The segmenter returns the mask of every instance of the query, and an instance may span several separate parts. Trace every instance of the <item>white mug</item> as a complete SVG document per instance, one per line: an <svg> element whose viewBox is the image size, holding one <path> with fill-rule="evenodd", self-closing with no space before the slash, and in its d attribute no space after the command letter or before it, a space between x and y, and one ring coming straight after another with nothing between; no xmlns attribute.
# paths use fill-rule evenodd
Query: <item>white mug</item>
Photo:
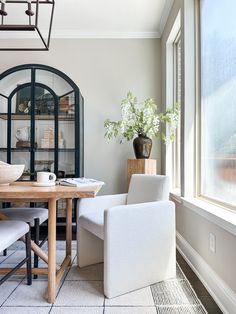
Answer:
<svg viewBox="0 0 236 314"><path fill-rule="evenodd" d="M48 172L37 172L37 182L40 183L44 183L55 182L56 180L56 175L54 173Z"/></svg>

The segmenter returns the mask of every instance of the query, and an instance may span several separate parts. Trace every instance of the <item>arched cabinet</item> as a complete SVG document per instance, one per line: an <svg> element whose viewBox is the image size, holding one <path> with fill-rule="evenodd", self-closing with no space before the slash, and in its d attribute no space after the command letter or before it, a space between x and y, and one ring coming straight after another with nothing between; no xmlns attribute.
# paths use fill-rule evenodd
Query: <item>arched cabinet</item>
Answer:
<svg viewBox="0 0 236 314"><path fill-rule="evenodd" d="M37 171L52 171L59 177L79 177L84 175L84 154L83 149L84 145L83 130L83 98L77 85L64 73L52 67L38 64L27 64L14 67L6 71L0 75L0 160L14 164L25 164L25 170L21 180L35 180Z"/></svg>

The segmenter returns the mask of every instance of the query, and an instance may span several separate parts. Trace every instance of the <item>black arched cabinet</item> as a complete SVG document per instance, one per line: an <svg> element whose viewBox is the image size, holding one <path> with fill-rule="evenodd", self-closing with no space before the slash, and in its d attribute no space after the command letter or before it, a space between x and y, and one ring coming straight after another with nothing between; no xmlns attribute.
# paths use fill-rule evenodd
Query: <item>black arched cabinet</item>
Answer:
<svg viewBox="0 0 236 314"><path fill-rule="evenodd" d="M23 175L19 180L35 180L37 171L50 171L55 173L59 177L80 177L84 175L84 139L83 130L84 110L83 112L84 101L79 88L66 74L52 67L39 64L26 64L11 68L0 75L0 160L8 163L17 164L25 164L25 170ZM58 216L61 217L65 216L65 209L63 204L58 204Z"/></svg>

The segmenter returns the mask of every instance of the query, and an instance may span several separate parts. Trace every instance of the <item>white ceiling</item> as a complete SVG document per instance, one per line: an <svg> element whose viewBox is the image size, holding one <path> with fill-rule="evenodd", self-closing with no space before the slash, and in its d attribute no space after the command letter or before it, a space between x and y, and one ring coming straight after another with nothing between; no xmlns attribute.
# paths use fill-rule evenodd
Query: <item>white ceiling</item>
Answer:
<svg viewBox="0 0 236 314"><path fill-rule="evenodd" d="M160 38L172 5L174 0L55 0L54 20L52 26L52 37L55 38ZM8 14L4 19L4 24L16 24L20 25L28 23L28 16L24 13L28 6L20 0L15 3L6 3L6 10ZM45 38L47 37L50 18L51 5L43 4L39 6L39 28ZM14 32L0 31L0 39L21 38L34 38L37 32ZM36 9L35 4L31 6L34 12ZM35 14L32 18L32 24L34 24Z"/></svg>
<svg viewBox="0 0 236 314"><path fill-rule="evenodd" d="M171 7L174 0L87 0L55 0L55 9L52 33L52 37L57 38L156 38L160 37L162 32Z"/></svg>

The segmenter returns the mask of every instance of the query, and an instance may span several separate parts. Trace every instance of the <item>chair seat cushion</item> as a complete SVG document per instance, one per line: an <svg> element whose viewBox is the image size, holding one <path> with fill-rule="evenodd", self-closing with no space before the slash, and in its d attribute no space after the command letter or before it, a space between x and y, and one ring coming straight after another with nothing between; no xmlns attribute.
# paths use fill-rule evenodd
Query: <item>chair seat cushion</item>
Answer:
<svg viewBox="0 0 236 314"><path fill-rule="evenodd" d="M4 220L0 221L0 251L2 251L7 248L21 237L26 234L29 230L29 225L26 223L22 221L13 221Z"/></svg>
<svg viewBox="0 0 236 314"><path fill-rule="evenodd" d="M0 209L0 213L4 214L9 220L18 220L30 223L31 227L34 226L34 219L39 218L39 224L41 224L48 219L48 209L42 208L7 208L3 209Z"/></svg>
<svg viewBox="0 0 236 314"><path fill-rule="evenodd" d="M89 212L85 213L79 217L79 226L89 231L94 234L101 239L104 239L104 210L98 210L95 212Z"/></svg>

